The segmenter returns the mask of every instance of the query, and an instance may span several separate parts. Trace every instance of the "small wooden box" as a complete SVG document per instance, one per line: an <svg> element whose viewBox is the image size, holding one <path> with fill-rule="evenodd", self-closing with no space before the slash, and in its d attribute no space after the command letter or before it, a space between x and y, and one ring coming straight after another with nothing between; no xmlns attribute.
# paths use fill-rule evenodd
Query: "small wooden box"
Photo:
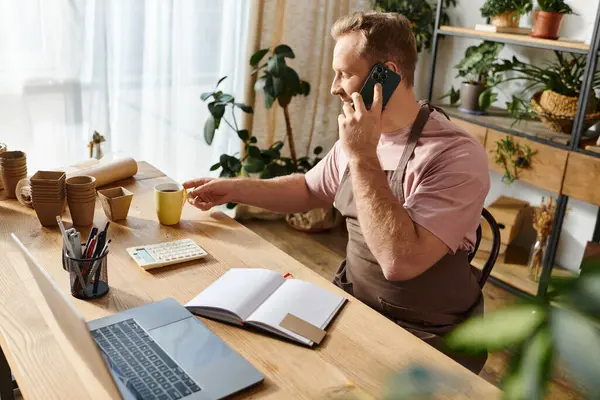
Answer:
<svg viewBox="0 0 600 400"><path fill-rule="evenodd" d="M501 240L501 245L508 245L512 243L518 235L522 228L525 217L525 212L529 206L527 202L505 196L501 196L486 209L492 214L500 228ZM491 229L485 222L482 226L482 237L489 240L493 240Z"/></svg>

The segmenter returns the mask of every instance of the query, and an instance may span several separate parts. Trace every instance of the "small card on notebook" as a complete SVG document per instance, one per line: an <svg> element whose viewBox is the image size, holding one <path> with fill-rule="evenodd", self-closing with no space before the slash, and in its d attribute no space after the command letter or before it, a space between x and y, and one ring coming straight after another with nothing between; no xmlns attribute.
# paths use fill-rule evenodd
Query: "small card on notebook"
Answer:
<svg viewBox="0 0 600 400"><path fill-rule="evenodd" d="M277 272L265 269L251 268L232 268L185 305L193 314L239 325L250 325L308 346L318 344L323 338L326 328L345 303L346 298L308 282L295 279L286 279Z"/></svg>

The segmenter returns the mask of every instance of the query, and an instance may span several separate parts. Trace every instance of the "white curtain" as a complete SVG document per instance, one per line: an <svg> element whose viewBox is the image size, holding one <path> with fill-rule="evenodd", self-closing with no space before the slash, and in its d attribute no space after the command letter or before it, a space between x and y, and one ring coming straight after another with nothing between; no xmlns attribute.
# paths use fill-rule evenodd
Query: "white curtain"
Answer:
<svg viewBox="0 0 600 400"><path fill-rule="evenodd" d="M246 47L250 1L225 0L0 0L0 138L9 148L27 151L30 171L61 166L85 160L89 156L87 145L95 130L104 135L103 151L108 154L127 155L150 162L175 179L184 179L205 174L221 153L239 152L239 141L233 132L220 128L211 147L204 144L203 125L208 113L205 103L200 100L201 93L212 89L220 77L229 76L218 88L242 99L246 82L245 69L249 51Z"/></svg>

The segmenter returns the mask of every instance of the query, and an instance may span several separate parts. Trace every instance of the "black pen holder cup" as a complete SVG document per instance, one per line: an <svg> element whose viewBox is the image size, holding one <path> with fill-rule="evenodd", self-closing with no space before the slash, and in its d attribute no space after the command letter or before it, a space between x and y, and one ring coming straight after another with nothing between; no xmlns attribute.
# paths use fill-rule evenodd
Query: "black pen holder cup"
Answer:
<svg viewBox="0 0 600 400"><path fill-rule="evenodd" d="M63 247L62 256L63 268L69 272L69 277L71 293L74 297L85 300L99 298L107 294L109 290L107 270L107 261L108 251L103 255L98 257L87 259L80 259L74 258L68 255ZM84 249L82 245L82 254Z"/></svg>

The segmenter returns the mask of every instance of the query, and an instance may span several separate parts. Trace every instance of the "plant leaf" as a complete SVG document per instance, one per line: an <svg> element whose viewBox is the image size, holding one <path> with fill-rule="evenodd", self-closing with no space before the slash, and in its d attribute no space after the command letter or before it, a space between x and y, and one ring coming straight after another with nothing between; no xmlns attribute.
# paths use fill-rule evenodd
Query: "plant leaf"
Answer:
<svg viewBox="0 0 600 400"><path fill-rule="evenodd" d="M262 159L260 158L249 157L244 161L243 167L246 172L251 173L260 173L264 168L264 163ZM259 152L259 157L260 157L260 153Z"/></svg>
<svg viewBox="0 0 600 400"><path fill-rule="evenodd" d="M551 335L547 327L536 333L531 339L527 340L513 356L508 371L503 380L502 388L506 399L520 399L543 400L552 366L552 344Z"/></svg>
<svg viewBox="0 0 600 400"><path fill-rule="evenodd" d="M301 94L305 95L303 96L307 96L311 93L310 92L311 87L309 83L305 81L301 81L300 84L301 90Z"/></svg>
<svg viewBox="0 0 600 400"><path fill-rule="evenodd" d="M211 145L214 137L215 131L215 121L213 115L209 116L205 122L204 127L204 136L205 142L209 145Z"/></svg>
<svg viewBox="0 0 600 400"><path fill-rule="evenodd" d="M228 166L230 170L236 173L240 172L242 166L240 161L238 158L231 156L229 156L227 163Z"/></svg>
<svg viewBox="0 0 600 400"><path fill-rule="evenodd" d="M253 135L250 139L250 143L254 143L253 144L257 143L257 138L254 136Z"/></svg>
<svg viewBox="0 0 600 400"><path fill-rule="evenodd" d="M285 82L285 86L290 90L293 95L302 94L303 89L301 85L299 76L295 70L289 67L284 70L283 78Z"/></svg>
<svg viewBox="0 0 600 400"><path fill-rule="evenodd" d="M248 130L240 130L238 131L237 132L238 136L240 139L240 140L244 141L244 142L248 140L249 136L249 134Z"/></svg>
<svg viewBox="0 0 600 400"><path fill-rule="evenodd" d="M279 57L286 58L291 58L291 59L295 58L295 55L292 49L288 46L284 44L281 44L274 48L274 54Z"/></svg>
<svg viewBox="0 0 600 400"><path fill-rule="evenodd" d="M249 146L248 149L248 156L256 159L260 159L261 157L261 153L259 148L255 146Z"/></svg>
<svg viewBox="0 0 600 400"><path fill-rule="evenodd" d="M546 313L544 309L536 305L525 304L506 308L488 315L472 318L463 323L447 336L447 344L454 349L472 353L478 353L484 351L498 351L522 342L546 319Z"/></svg>
<svg viewBox="0 0 600 400"><path fill-rule="evenodd" d="M211 115L216 119L214 120L222 118L225 112L225 106L216 102L212 102L208 104L208 108Z"/></svg>
<svg viewBox="0 0 600 400"><path fill-rule="evenodd" d="M284 144L282 141L275 141L270 147L271 149L275 149L275 150L279 151L283 148Z"/></svg>
<svg viewBox="0 0 600 400"><path fill-rule="evenodd" d="M257 51L251 56L250 61L250 65L252 66L256 66L268 52L270 48L265 48Z"/></svg>
<svg viewBox="0 0 600 400"><path fill-rule="evenodd" d="M597 326L585 317L575 312L557 307L552 307L551 322L553 339L559 355L569 371L572 378L582 384L587 392L589 398L598 398L600 394L600 369L597 364L600 359L600 336Z"/></svg>
<svg viewBox="0 0 600 400"><path fill-rule="evenodd" d="M200 97L202 101L205 101L212 96L213 96L213 93L211 92L205 92L203 93L202 93Z"/></svg>
<svg viewBox="0 0 600 400"><path fill-rule="evenodd" d="M210 171L214 171L221 167L221 163L219 162L217 163L212 165L210 169Z"/></svg>
<svg viewBox="0 0 600 400"><path fill-rule="evenodd" d="M269 110L272 106L275 99L275 98L266 92L264 93L264 97L265 107Z"/></svg>
<svg viewBox="0 0 600 400"><path fill-rule="evenodd" d="M223 82L227 77L228 76L223 76L225 77L220 78L216 85L217 88L221 82L222 84L222 80Z"/></svg>
<svg viewBox="0 0 600 400"><path fill-rule="evenodd" d="M253 113L253 108L249 105L242 103L234 103L234 107L235 106L241 109L243 112L248 113Z"/></svg>
<svg viewBox="0 0 600 400"><path fill-rule="evenodd" d="M284 59L275 56L271 56L268 60L268 64L267 69L273 76L275 76L279 77L283 75L286 68L286 64Z"/></svg>
<svg viewBox="0 0 600 400"><path fill-rule="evenodd" d="M323 149L321 146L317 146L317 148L316 146L313 152L314 155L318 155L322 153Z"/></svg>
<svg viewBox="0 0 600 400"><path fill-rule="evenodd" d="M281 78L274 76L272 80L273 80L273 93L274 97L278 97L279 96L283 93L285 88L284 84L284 80Z"/></svg>
<svg viewBox="0 0 600 400"><path fill-rule="evenodd" d="M219 102L219 103L224 104L232 102L231 103L235 102L234 101L234 97L232 95L228 94L224 94L220 97Z"/></svg>
<svg viewBox="0 0 600 400"><path fill-rule="evenodd" d="M254 85L254 90L258 92L261 91L263 91L266 86L267 86L269 77L267 76L263 76L256 81Z"/></svg>

